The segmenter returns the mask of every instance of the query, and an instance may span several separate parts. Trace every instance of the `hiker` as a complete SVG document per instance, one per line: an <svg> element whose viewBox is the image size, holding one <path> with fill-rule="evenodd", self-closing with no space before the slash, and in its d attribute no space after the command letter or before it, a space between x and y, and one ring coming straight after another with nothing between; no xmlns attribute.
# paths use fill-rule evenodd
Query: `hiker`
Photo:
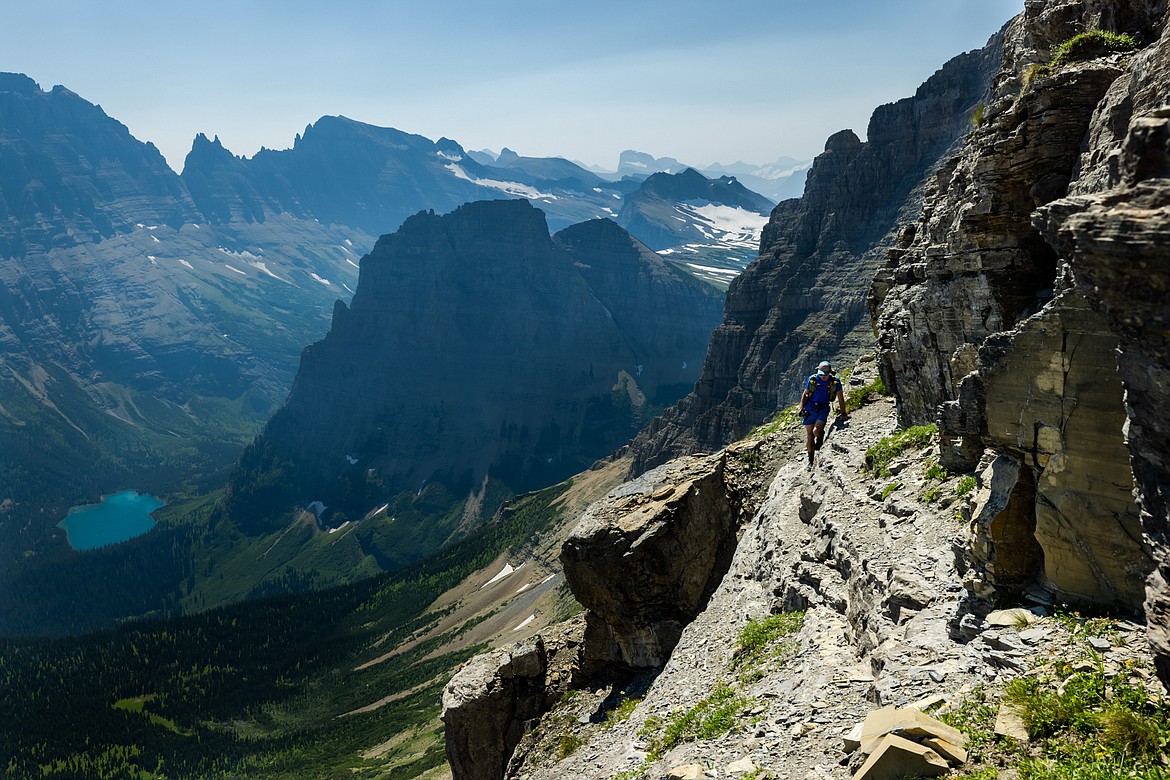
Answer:
<svg viewBox="0 0 1170 780"><path fill-rule="evenodd" d="M841 381L835 376L831 363L823 360L819 365L816 373L809 377L800 401L800 415L806 431L806 446L809 464L812 465L815 450L820 449L824 439L824 430L828 417L832 400L835 394L839 405L838 420L848 417Z"/></svg>

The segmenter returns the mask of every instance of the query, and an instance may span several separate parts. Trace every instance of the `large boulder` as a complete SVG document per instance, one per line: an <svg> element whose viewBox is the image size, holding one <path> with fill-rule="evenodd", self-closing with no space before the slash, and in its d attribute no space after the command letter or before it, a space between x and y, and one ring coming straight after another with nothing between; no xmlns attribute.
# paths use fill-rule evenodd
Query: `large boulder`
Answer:
<svg viewBox="0 0 1170 780"><path fill-rule="evenodd" d="M728 482L728 455L726 451L714 456L680 458L657 468L615 490L590 507L561 549L561 559L567 581L578 601L587 608L582 666L588 676L618 668L644 670L663 666L685 628L703 608L730 565L736 542L736 531L744 511L742 494Z"/></svg>
<svg viewBox="0 0 1170 780"><path fill-rule="evenodd" d="M476 656L453 677L442 693L442 717L446 733L446 752L454 780L497 780L504 776L509 759L524 733L526 724L545 712L545 679L547 659L542 639L538 636L531 640Z"/></svg>

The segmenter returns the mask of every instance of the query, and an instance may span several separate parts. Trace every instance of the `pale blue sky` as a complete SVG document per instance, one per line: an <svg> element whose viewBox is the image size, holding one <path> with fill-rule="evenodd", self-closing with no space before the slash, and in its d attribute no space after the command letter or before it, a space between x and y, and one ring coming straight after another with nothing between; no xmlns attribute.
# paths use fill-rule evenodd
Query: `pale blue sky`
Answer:
<svg viewBox="0 0 1170 780"><path fill-rule="evenodd" d="M524 155L566 157L613 168L622 149L632 148L697 164L743 160L765 164L783 155L810 159L832 132L849 126L861 136L874 106L906 96L950 57L978 46L1022 8L1023 0L619 0L381 0L213 0L179 3L162 0L0 0L0 69L26 73L47 89L61 83L126 124L137 138L154 142L178 170L196 132L219 136L230 151L251 157L260 147L287 148L304 126L329 113L438 138L448 136L470 149L510 147Z"/></svg>

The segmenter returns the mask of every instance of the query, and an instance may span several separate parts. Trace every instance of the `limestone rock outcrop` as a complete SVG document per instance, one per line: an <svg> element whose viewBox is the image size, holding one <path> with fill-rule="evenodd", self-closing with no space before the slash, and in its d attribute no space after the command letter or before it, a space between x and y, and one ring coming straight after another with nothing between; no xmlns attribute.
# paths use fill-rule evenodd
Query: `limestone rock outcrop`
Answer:
<svg viewBox="0 0 1170 780"><path fill-rule="evenodd" d="M1117 369L1124 387L1125 435L1144 529L1150 541L1157 566L1150 579L1145 609L1163 680L1170 680L1170 529L1170 384L1170 107L1158 107L1135 119L1120 152L1111 156L1109 190L1094 196L1077 195L1057 202L1041 212L1037 220L1047 236L1065 253L1080 288L1100 309L1118 340ZM1126 84L1117 93L1155 94L1170 101L1170 72L1166 62L1169 45L1165 33L1156 48L1135 64L1135 83ZM1154 67L1159 76L1150 84L1136 77Z"/></svg>
<svg viewBox="0 0 1170 780"><path fill-rule="evenodd" d="M1132 120L1157 108L1168 86L1163 43L1164 3L1067 3L1032 0L1004 32L1003 65L979 118L961 150L943 163L927 186L921 219L906 233L873 283L870 305L878 331L883 378L898 398L900 420L907 425L939 420L944 440L940 459L951 469L972 470L983 456L992 483L972 526L974 555L982 571L969 579L978 592L991 584L1011 589L1036 581L1056 597L1133 607L1142 603L1144 580L1153 565L1133 498L1134 480L1126 455L1134 455L1134 436L1125 437L1127 405L1133 430L1133 397L1117 368L1134 360L1120 322L1141 306L1108 309L1102 301L1127 295L1112 271L1094 280L1092 267L1111 267L1113 260L1086 261L1078 256L1074 213L1091 207L1084 194L1118 186L1127 167L1157 178L1159 152L1144 162L1126 162L1119 148ZM1085 31L1098 28L1133 33L1147 48L1132 55L1100 51L1084 61L1052 66L1051 47ZM1097 221L1116 243L1130 244L1130 223L1123 206L1108 213L1097 203Z"/></svg>
<svg viewBox="0 0 1170 780"><path fill-rule="evenodd" d="M628 482L591 506L563 545L560 557L568 584L577 600L587 609L582 668L586 676L599 676L616 669L645 670L663 666L686 626L700 613L730 564L740 524L751 515L757 500L750 489L750 472L760 464L761 443L739 445L714 456L679 458Z"/></svg>
<svg viewBox="0 0 1170 780"><path fill-rule="evenodd" d="M969 126L969 116L999 64L1000 41L996 37L983 49L954 58L923 84L914 96L878 108L871 118L864 143L849 129L831 136L809 172L803 198L777 204L763 235L759 256L728 289L723 321L714 333L701 376L692 393L643 431L631 445L637 474L684 452L714 451L748 432L779 408L798 399L801 381L822 358L844 359L859 354L872 338L865 303L866 290L858 288L857 279L872 277L904 223L913 219L919 208L922 182L927 172Z"/></svg>
<svg viewBox="0 0 1170 780"><path fill-rule="evenodd" d="M538 636L532 640L476 656L453 677L444 690L442 698L442 718L446 731L446 752L454 780L496 780L503 777L509 760L524 731L525 723L539 717L545 710L545 677L547 662L543 640Z"/></svg>

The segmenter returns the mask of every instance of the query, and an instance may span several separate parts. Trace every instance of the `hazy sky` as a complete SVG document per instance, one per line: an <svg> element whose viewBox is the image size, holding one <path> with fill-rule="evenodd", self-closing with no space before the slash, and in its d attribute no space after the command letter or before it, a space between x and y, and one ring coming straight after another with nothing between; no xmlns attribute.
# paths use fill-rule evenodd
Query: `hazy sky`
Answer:
<svg viewBox="0 0 1170 780"><path fill-rule="evenodd" d="M46 89L61 83L127 125L137 138L154 142L178 170L197 131L216 136L235 154L250 156L261 147L285 149L306 125L329 113L437 138L446 135L469 149L509 147L526 156L562 156L614 169L620 150L631 148L699 165L740 160L764 164L782 155L811 159L829 134L848 126L863 136L873 107L906 96L950 57L981 45L1023 6L1023 0L468 0L312 0L153 0L0 0L0 70L24 72Z"/></svg>

